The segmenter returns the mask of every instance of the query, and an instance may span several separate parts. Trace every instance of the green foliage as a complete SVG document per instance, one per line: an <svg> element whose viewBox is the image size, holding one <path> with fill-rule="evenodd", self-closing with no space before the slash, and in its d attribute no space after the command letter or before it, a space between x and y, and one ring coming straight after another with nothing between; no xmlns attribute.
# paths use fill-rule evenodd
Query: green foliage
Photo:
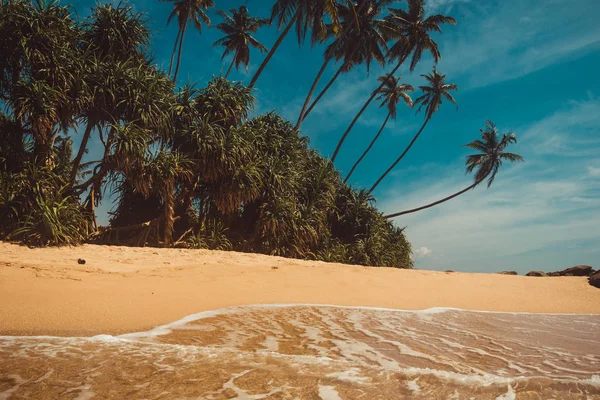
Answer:
<svg viewBox="0 0 600 400"><path fill-rule="evenodd" d="M228 229L224 225L222 221L215 219L209 219L205 218L200 222L195 234L189 236L184 242L186 247L190 248L199 249L222 250L232 250L233 246L226 234Z"/></svg>
<svg viewBox="0 0 600 400"><path fill-rule="evenodd" d="M332 162L315 152L296 127L275 112L254 114L255 97L250 87L217 76L197 89L187 84L176 93L174 82L154 62L148 48L150 35L143 15L124 3L97 5L87 18L77 21L72 10L53 1L0 0L0 101L7 115L0 115L0 237L37 245L61 245L85 242L95 228L94 209L110 189L117 201L109 225L92 239L101 242L246 251L351 264L412 268L411 247L402 231L381 216L368 192L346 186ZM424 50L440 56L428 33L453 20L444 16L423 17L422 0L409 2L410 16L394 9L386 19L380 19L391 0L370 0L353 5L349 2L278 0L272 10L272 17L281 28L294 26L300 43L309 33L313 44L331 39L325 55L327 61L342 61L341 73L359 64L385 63L386 59L403 60L413 54L416 63ZM218 27L225 37L216 43L233 56L232 65L248 65L250 47L267 50L251 36L269 20L251 17L244 6L219 15L225 20ZM173 51L173 65L177 76L187 23L198 29L210 23L205 11L213 6L213 0L175 1L170 19L177 18L179 31ZM393 119L398 102L411 105L411 87L387 76L381 79L381 89L374 92ZM86 159L89 143L97 143L100 156L93 160ZM422 98L416 103L437 105L442 99ZM80 146L73 148L73 135L81 135ZM389 41L396 42L387 58ZM260 70L273 54L273 48Z"/></svg>
<svg viewBox="0 0 600 400"><path fill-rule="evenodd" d="M0 235L6 239L12 239L39 246L52 245L72 245L82 243L88 234L88 218L77 200L67 194L68 188L61 177L45 167L38 167L30 163L21 173L11 174L4 172L0 173L0 220L2 224Z"/></svg>

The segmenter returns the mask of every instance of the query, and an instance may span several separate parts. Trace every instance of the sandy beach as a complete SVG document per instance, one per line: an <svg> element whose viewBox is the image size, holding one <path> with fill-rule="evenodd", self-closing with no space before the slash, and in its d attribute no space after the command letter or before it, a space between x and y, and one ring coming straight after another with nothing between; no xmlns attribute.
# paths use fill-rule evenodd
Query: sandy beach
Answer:
<svg viewBox="0 0 600 400"><path fill-rule="evenodd" d="M447 307L475 310L542 313L600 314L600 290L590 286L583 277L554 277L542 278L504 275L373 268L288 259L254 254L200 250L142 248L84 245L79 247L34 249L0 242L0 335L30 335L89 336L102 333L115 334L145 330L174 321L191 314L230 306L256 304L301 303L391 308L408 310ZM83 265L77 264L80 257L87 262Z"/></svg>

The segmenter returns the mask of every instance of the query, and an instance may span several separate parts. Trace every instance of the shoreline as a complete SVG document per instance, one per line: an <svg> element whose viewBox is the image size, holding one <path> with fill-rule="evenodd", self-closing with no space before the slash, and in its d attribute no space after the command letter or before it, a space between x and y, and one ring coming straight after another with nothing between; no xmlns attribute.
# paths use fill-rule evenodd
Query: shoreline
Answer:
<svg viewBox="0 0 600 400"><path fill-rule="evenodd" d="M260 254L198 250L144 248L90 245L66 248L48 248L36 249L0 242L0 336L87 336L141 332L172 323L190 315L236 306L283 304L299 304L385 308L408 311L436 308L455 308L467 311L479 311L557 314L600 314L600 290L589 285L585 277L531 277L481 273L445 272L357 266L265 256ZM77 264L78 257L86 260L85 265Z"/></svg>

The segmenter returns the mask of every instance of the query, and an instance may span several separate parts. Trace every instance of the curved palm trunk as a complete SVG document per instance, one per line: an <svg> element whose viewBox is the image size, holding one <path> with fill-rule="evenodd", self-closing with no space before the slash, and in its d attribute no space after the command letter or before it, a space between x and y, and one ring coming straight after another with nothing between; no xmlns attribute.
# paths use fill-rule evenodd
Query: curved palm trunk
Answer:
<svg viewBox="0 0 600 400"><path fill-rule="evenodd" d="M296 21L300 15L301 7L298 8L296 12L280 35L255 74L248 86L249 88L253 88L253 87L277 49Z"/></svg>
<svg viewBox="0 0 600 400"><path fill-rule="evenodd" d="M177 60L176 66L173 79L173 82L176 82L177 77L180 65L181 58L182 52L182 47L184 39L184 37L187 25L187 19L181 31L181 35L179 43L178 55Z"/></svg>
<svg viewBox="0 0 600 400"><path fill-rule="evenodd" d="M368 147L363 153L353 166L348 174L344 180L344 183L346 183L357 167L363 159L368 153L371 149L381 134L385 127L390 117L390 113L388 113L381 127L376 135L371 142Z"/></svg>
<svg viewBox="0 0 600 400"><path fill-rule="evenodd" d="M324 95L333 84L339 76L341 73L344 66L343 63L334 75L327 84L321 91L304 114L303 119L304 121L309 114Z"/></svg>
<svg viewBox="0 0 600 400"><path fill-rule="evenodd" d="M321 91L304 114L302 118L304 120L329 89L337 79L347 65L345 61L336 72L327 84ZM358 44L346 59L351 59L356 53L360 49L360 44Z"/></svg>
<svg viewBox="0 0 600 400"><path fill-rule="evenodd" d="M355 117L350 125L344 133L341 138L336 148L332 157L332 162L334 162L336 157L340 150L343 143L351 130L362 114L368 106L376 96L382 87L385 85L386 81L384 80L372 93L366 102L358 113ZM396 66L387 76L388 78L394 75L400 67L406 58L405 55Z"/></svg>
<svg viewBox="0 0 600 400"><path fill-rule="evenodd" d="M171 76L173 64L179 41L180 39L181 31L179 28L176 38L172 54L170 61L168 76Z"/></svg>
<svg viewBox="0 0 600 400"><path fill-rule="evenodd" d="M163 208L164 218L164 229L163 244L166 248L172 244L172 238L174 226L174 183L171 178L165 185L164 189L165 191L165 199Z"/></svg>
<svg viewBox="0 0 600 400"><path fill-rule="evenodd" d="M236 53L233 58L231 63L224 78L227 79L232 69L236 59L238 53L236 50Z"/></svg>
<svg viewBox="0 0 600 400"><path fill-rule="evenodd" d="M411 209L396 213L390 214L383 217L385 218L393 218L402 215L412 213L438 205L454 198L470 190L475 188L475 187L484 180L477 181L468 187L462 190L447 197L432 203L417 208Z"/></svg>
<svg viewBox="0 0 600 400"><path fill-rule="evenodd" d="M424 129L431 117L427 117L424 122L420 129L400 156L396 160L384 173L369 190L369 194L373 192L375 189L381 182L393 169L403 158L411 148Z"/></svg>
<svg viewBox="0 0 600 400"><path fill-rule="evenodd" d="M331 59L327 58L324 62L315 79L306 98L302 108L300 112L296 126L296 128L300 128L300 126L305 117L306 110L309 104L311 98L315 90L318 83Z"/></svg>
<svg viewBox="0 0 600 400"><path fill-rule="evenodd" d="M91 131L95 124L91 121L88 121L78 152L73 162L73 164L70 179L71 177L71 182L75 180L84 154L87 147L87 144L91 135Z"/></svg>

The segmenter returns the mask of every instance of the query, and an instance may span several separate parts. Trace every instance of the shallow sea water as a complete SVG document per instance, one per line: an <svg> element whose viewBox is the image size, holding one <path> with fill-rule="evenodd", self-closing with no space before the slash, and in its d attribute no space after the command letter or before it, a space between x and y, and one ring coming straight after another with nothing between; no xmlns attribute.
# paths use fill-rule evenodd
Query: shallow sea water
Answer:
<svg viewBox="0 0 600 400"><path fill-rule="evenodd" d="M565 315L479 312L450 309L412 311L308 305L269 305L238 307L196 314L148 332L113 336L103 335L87 338L33 337L0 337L0 399L316 399L328 400L351 399L600 399L600 315Z"/></svg>

